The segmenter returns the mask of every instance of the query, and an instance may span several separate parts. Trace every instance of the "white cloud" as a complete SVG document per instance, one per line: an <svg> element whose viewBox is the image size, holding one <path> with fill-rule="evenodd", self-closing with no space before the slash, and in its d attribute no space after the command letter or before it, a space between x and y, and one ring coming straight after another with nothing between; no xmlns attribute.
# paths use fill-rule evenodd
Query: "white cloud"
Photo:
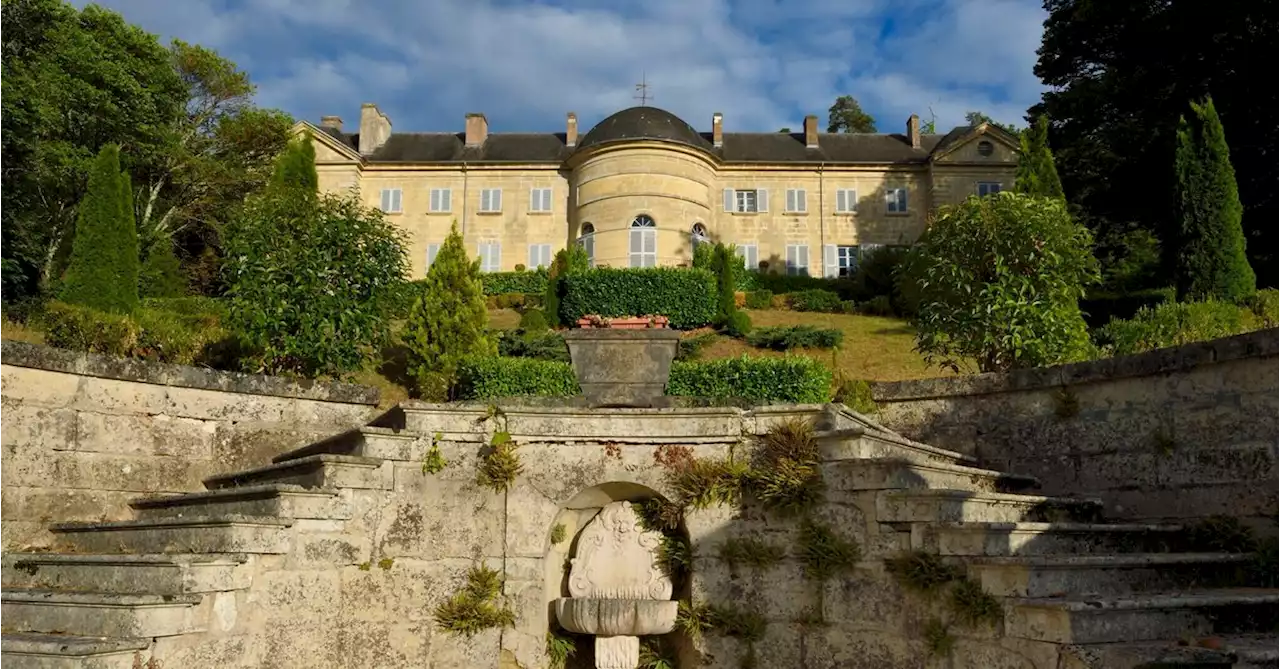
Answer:
<svg viewBox="0 0 1280 669"><path fill-rule="evenodd" d="M485 111L494 130L558 130L567 111L576 111L585 127L614 111L633 104L634 86L644 72L657 104L707 131L712 112L724 112L727 129L769 131L784 126L797 127L806 112L823 116L837 94L853 94L879 119L882 129L896 131L908 114L933 106L940 128L961 122L966 110L979 109L1001 120L1019 121L1027 106L1038 100L1040 85L1031 73L1044 15L1030 0L652 0L640 4L589 0L565 6L485 0L240 0L229 5L221 0L105 0L107 4L152 31L212 46L250 71L259 87L259 101L308 119L334 113L353 119L363 101L378 102L400 130L461 130L464 112ZM886 19L894 23L893 35L880 36Z"/></svg>

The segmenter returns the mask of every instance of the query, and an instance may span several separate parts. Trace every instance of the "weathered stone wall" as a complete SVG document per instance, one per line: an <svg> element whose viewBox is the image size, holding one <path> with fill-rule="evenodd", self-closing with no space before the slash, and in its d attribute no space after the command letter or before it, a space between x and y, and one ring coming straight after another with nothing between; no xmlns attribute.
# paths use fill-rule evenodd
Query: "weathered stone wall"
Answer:
<svg viewBox="0 0 1280 669"><path fill-rule="evenodd" d="M1044 494L1101 497L1109 519L1189 519L1224 513L1248 520L1275 533L1277 511L1277 329L1119 358L1011 373L871 384L885 426L919 441L973 455L986 467L1040 477Z"/></svg>
<svg viewBox="0 0 1280 669"><path fill-rule="evenodd" d="M2 411L3 549L46 546L50 538L45 528L49 522L122 519L131 516L127 501L146 493L195 491L202 489L201 480L210 475L265 464L276 454L371 420L378 396L374 389L344 384L312 383L77 353L5 340L0 368L0 407Z"/></svg>

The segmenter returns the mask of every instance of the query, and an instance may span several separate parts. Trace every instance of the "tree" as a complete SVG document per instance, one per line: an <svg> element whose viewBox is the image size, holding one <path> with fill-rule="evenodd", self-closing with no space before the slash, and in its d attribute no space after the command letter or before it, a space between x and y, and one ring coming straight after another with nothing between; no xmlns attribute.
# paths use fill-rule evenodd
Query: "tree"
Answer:
<svg viewBox="0 0 1280 669"><path fill-rule="evenodd" d="M930 228L908 257L904 271L919 302L915 318L916 346L929 362L956 369L966 360L975 360L981 372L1048 365L1084 359L1091 351L1087 329L1077 302L1086 287L1098 280L1097 260L1091 254L1092 239L1088 229L1072 220L1063 201L1007 192L984 198L969 198L957 205L941 208Z"/></svg>
<svg viewBox="0 0 1280 669"><path fill-rule="evenodd" d="M857 100L851 96L845 95L837 98L835 102L829 109L829 122L827 132L832 133L876 133L875 119L862 110Z"/></svg>
<svg viewBox="0 0 1280 669"><path fill-rule="evenodd" d="M187 284L178 258L175 253L172 239L158 239L149 250L141 267L139 277L139 295L145 298L167 298L180 297L186 293Z"/></svg>
<svg viewBox="0 0 1280 669"><path fill-rule="evenodd" d="M409 353L409 371L417 382L420 394L425 398L444 399L455 381L458 365L463 358L473 355L496 355L496 344L487 332L487 312L480 276L480 261L469 259L455 222L423 281L422 288L411 308L402 340Z"/></svg>
<svg viewBox="0 0 1280 669"><path fill-rule="evenodd" d="M782 134L787 134L791 133L791 128L789 127L782 127L778 132Z"/></svg>
<svg viewBox="0 0 1280 669"><path fill-rule="evenodd" d="M996 121L984 113L979 111L970 111L965 113L965 118L967 125L975 127L984 123L998 127L1016 136L1021 133L1021 129L1012 124L1007 124Z"/></svg>
<svg viewBox="0 0 1280 669"><path fill-rule="evenodd" d="M578 245L573 245L556 253L548 272L547 286L543 304L543 309L550 327L555 328L564 325L559 311L562 294L560 278L567 274L585 271L589 268L590 261L584 248Z"/></svg>
<svg viewBox="0 0 1280 669"><path fill-rule="evenodd" d="M271 185L277 187L284 185L299 189L304 192L313 193L318 192L318 175L315 163L315 149L311 136L307 134L290 142L287 149L281 156L271 177Z"/></svg>
<svg viewBox="0 0 1280 669"><path fill-rule="evenodd" d="M1036 120L1020 138L1021 148L1016 172L1015 191L1027 194L1060 199L1064 197L1062 187L1048 142L1048 118L1039 115Z"/></svg>
<svg viewBox="0 0 1280 669"><path fill-rule="evenodd" d="M119 166L119 147L107 144L100 152L89 175L88 192L80 204L69 265L59 290L60 300L109 312L128 314L136 310L139 302L138 289L138 248L127 174L121 174Z"/></svg>
<svg viewBox="0 0 1280 669"><path fill-rule="evenodd" d="M1212 100L1208 97L1201 103L1191 103L1192 116L1179 118L1175 159L1176 186L1175 215L1178 225L1173 252L1178 299L1217 299L1237 302L1253 294L1256 289L1255 275L1247 260L1244 235L1241 225L1242 209L1224 131Z"/></svg>

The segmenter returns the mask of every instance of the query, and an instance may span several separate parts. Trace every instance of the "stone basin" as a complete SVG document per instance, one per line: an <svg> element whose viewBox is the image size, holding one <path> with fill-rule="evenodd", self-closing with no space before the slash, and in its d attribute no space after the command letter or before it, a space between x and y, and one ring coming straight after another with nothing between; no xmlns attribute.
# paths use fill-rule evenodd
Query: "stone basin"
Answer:
<svg viewBox="0 0 1280 669"><path fill-rule="evenodd" d="M677 353L680 335L677 331L661 328L626 330L628 329L572 329L564 334L576 377L587 401L591 406L628 407L652 407L661 402L670 371L672 361Z"/></svg>
<svg viewBox="0 0 1280 669"><path fill-rule="evenodd" d="M610 599L580 598L559 598L554 603L556 616L561 626L570 632L603 636L642 636L666 634L674 629L679 602L671 600Z"/></svg>

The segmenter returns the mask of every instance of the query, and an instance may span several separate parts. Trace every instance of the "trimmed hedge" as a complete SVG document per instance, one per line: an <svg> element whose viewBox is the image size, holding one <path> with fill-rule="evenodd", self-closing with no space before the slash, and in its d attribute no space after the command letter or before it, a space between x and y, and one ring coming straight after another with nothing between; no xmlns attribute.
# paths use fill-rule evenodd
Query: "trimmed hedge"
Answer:
<svg viewBox="0 0 1280 669"><path fill-rule="evenodd" d="M789 295L789 302L792 309L796 311L807 312L814 312L837 313L843 310L842 301L840 295L833 291L817 289L796 292Z"/></svg>
<svg viewBox="0 0 1280 669"><path fill-rule="evenodd" d="M535 293L540 295L546 291L548 276L548 269L539 267L535 270L485 273L481 278L484 294L488 296L512 293L520 293L524 294Z"/></svg>
<svg viewBox="0 0 1280 669"><path fill-rule="evenodd" d="M737 290L747 292L762 290L769 290L776 294L790 293L808 290L829 290L840 294L843 299L854 299L857 287L850 278L830 278L792 275L754 271L746 271L738 274L736 278Z"/></svg>
<svg viewBox="0 0 1280 669"><path fill-rule="evenodd" d="M563 335L544 328L536 331L522 330L513 330L499 331L497 339L499 356L507 357L528 358L569 362L570 356Z"/></svg>
<svg viewBox="0 0 1280 669"><path fill-rule="evenodd" d="M754 291L745 293L745 307L754 310L766 310L773 308L773 299L774 295L772 291L765 289Z"/></svg>
<svg viewBox="0 0 1280 669"><path fill-rule="evenodd" d="M1274 290L1258 291L1246 306L1212 300L1197 302L1165 302L1153 308L1142 307L1132 319L1115 319L1095 333L1098 341L1110 355L1127 355L1230 336L1273 326L1280 293Z"/></svg>
<svg viewBox="0 0 1280 669"><path fill-rule="evenodd" d="M819 328L809 325L770 327L757 328L746 335L746 342L753 347L783 351L795 348L833 348L840 345L843 339L843 331L836 329Z"/></svg>
<svg viewBox="0 0 1280 669"><path fill-rule="evenodd" d="M810 358L799 356L771 357L744 357L673 363L666 391L668 395L701 397L717 399L743 399L798 403L818 403L830 401L831 395L832 373L827 367Z"/></svg>
<svg viewBox="0 0 1280 669"><path fill-rule="evenodd" d="M707 270L679 268L640 268L624 269L599 268L564 276L562 280L563 296L559 312L562 322L573 323L583 316L592 314L608 317L662 315L669 317L671 327L677 329L691 329L708 325L715 317L717 312L715 276Z"/></svg>
<svg viewBox="0 0 1280 669"><path fill-rule="evenodd" d="M581 392L570 363L529 358L486 356L465 358L460 364L458 370L458 384L455 390L456 398L466 400L524 396L572 396Z"/></svg>

